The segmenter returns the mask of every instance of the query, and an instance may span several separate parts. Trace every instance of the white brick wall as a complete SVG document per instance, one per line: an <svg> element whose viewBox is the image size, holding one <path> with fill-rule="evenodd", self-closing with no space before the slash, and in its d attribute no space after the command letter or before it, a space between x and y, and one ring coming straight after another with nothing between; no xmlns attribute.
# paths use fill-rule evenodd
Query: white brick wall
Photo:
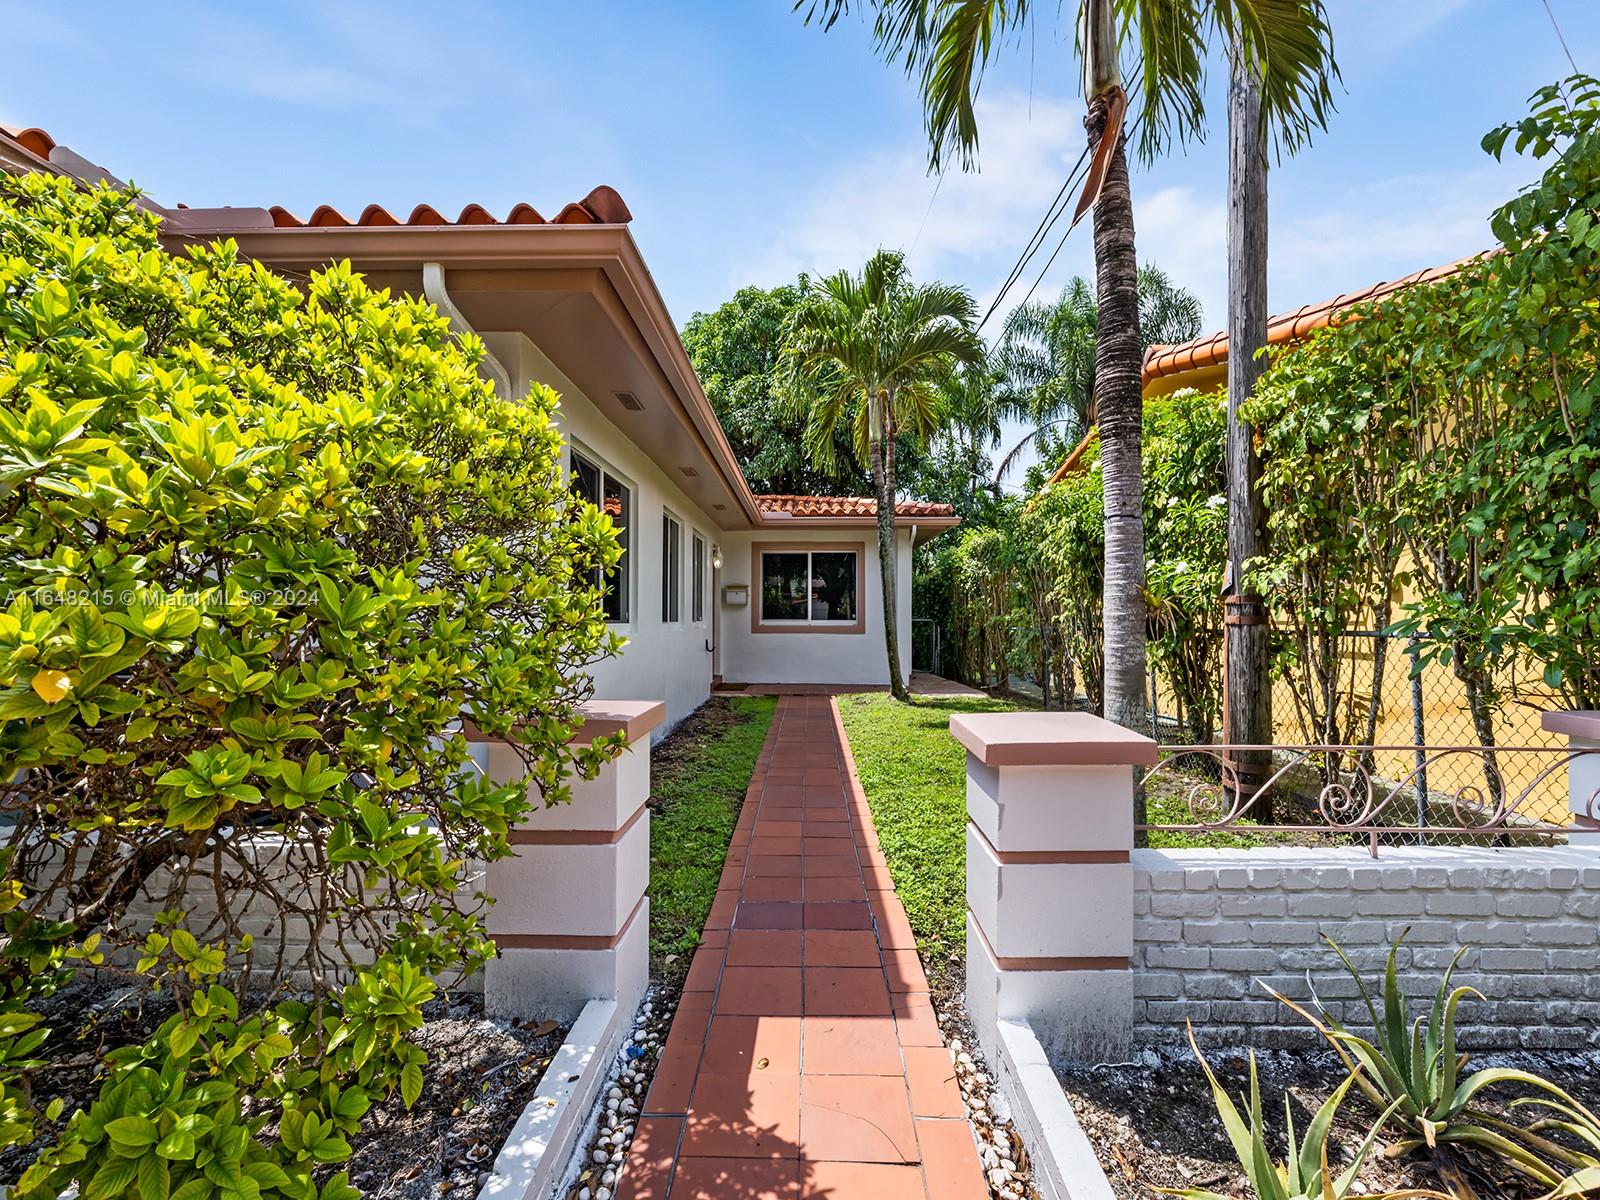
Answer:
<svg viewBox="0 0 1600 1200"><path fill-rule="evenodd" d="M1306 1044L1317 1037L1299 1017L1268 994L1263 983L1300 1002L1310 998L1307 971L1319 997L1347 1023L1367 1021L1353 983L1320 935L1334 937L1375 988L1391 941L1410 928L1397 960L1406 992L1417 1002L1430 1001L1440 975L1461 945L1468 947L1454 978L1483 992L1485 1000L1462 1002L1459 1025L1464 1048L1600 1048L1600 855L1591 849L1385 848L1376 860L1363 849L1134 851L1134 1037L1143 1044L1171 1044L1182 1038L1185 1019L1259 1046Z"/></svg>
<svg viewBox="0 0 1600 1200"><path fill-rule="evenodd" d="M277 910L265 892L252 890L241 899L242 884L237 866L226 862L221 866L220 885L229 897L229 909L242 931L254 936L254 983L261 984L283 964L289 965L291 981L304 984L304 960L314 932L302 916ZM121 922L124 931L138 937L153 927L155 914L166 907L178 907L187 914L186 927L203 941L231 941L218 921L218 879L210 875L214 861L209 859L197 867L184 893L174 894L171 875L165 870L158 871L129 905ZM320 885L303 847L287 848L280 838L267 836L236 845L292 904L308 904L311 890ZM351 936L341 946L338 927L331 923L322 930L320 942L325 958L318 967L334 979L348 979L352 974L332 966L347 959L356 967L371 961L371 954ZM474 894L484 889L483 865L473 861L466 866L464 883L454 898L459 909L482 914L481 903ZM482 989L481 972L458 982L454 975L446 977L452 986L473 993ZM137 955L131 947L120 954L118 961L128 966Z"/></svg>

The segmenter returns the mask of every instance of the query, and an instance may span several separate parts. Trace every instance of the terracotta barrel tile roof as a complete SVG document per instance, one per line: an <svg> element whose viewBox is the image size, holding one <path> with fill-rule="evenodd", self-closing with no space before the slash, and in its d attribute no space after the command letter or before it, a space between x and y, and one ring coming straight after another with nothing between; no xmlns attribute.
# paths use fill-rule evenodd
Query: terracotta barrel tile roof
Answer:
<svg viewBox="0 0 1600 1200"><path fill-rule="evenodd" d="M0 133L37 156L46 160L50 158L50 152L58 144L47 132L38 128L26 128L0 125Z"/></svg>
<svg viewBox="0 0 1600 1200"><path fill-rule="evenodd" d="M759 509L765 513L785 513L797 517L877 517L877 500L869 497L831 497L825 496L757 494L754 498ZM953 517L954 511L952 505L919 501L898 501L895 507L896 515L906 517Z"/></svg>
<svg viewBox="0 0 1600 1200"><path fill-rule="evenodd" d="M281 205L269 208L275 226L283 228L311 227L392 226L435 227L439 226L557 224L626 224L632 219L630 210L617 192L608 186L602 185L592 190L583 200L568 204L552 219L546 219L530 205L521 202L511 209L503 221L496 218L482 205L469 202L453 220L427 204L418 204L403 221L378 204L370 204L353 220L331 205L319 205L308 219L302 219Z"/></svg>
<svg viewBox="0 0 1600 1200"><path fill-rule="evenodd" d="M428 204L419 204L403 221L378 204L368 204L354 220L330 204L319 205L306 220L280 205L268 208L274 227L298 228L483 225L576 224L628 224L633 216L618 191L604 184L592 189L582 200L565 205L553 219L547 219L527 203L518 203L501 222L479 203L469 203L453 221ZM43 129L0 125L0 137L48 163L59 144Z"/></svg>
<svg viewBox="0 0 1600 1200"><path fill-rule="evenodd" d="M1453 275L1484 256L1479 254L1445 265L1421 270L1395 280L1378 282L1365 288L1270 317L1268 324L1268 345L1279 345L1300 340L1333 322L1339 312L1359 304L1377 301L1414 284L1431 282ZM1146 351L1141 372L1143 385L1171 375L1225 365L1228 358L1228 336L1224 330L1177 345L1153 345Z"/></svg>
<svg viewBox="0 0 1600 1200"><path fill-rule="evenodd" d="M1491 250L1440 266L1424 269L1391 281L1385 281L1271 317L1268 323L1268 345L1275 346L1294 343L1333 323L1343 311L1360 304L1379 301L1410 286L1437 281L1455 275L1474 262L1496 252ZM1142 386L1148 389L1153 382L1173 376L1225 367L1228 360L1228 336L1224 330L1180 344L1150 346L1146 352L1141 371ZM1098 434L1093 427L1049 478L1046 485L1054 484L1078 470L1087 449Z"/></svg>

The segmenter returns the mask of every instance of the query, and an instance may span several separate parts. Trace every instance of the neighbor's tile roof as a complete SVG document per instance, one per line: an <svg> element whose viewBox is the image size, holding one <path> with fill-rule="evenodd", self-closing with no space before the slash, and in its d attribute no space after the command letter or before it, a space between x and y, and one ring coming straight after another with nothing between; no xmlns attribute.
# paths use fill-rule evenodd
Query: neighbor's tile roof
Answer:
<svg viewBox="0 0 1600 1200"><path fill-rule="evenodd" d="M1454 275L1483 256L1479 254L1441 266L1421 270L1395 280L1378 282L1367 287L1271 317L1268 322L1268 345L1278 345L1297 341L1330 324L1339 312L1355 305L1377 301L1415 284L1431 282ZM1219 332L1176 345L1153 345L1145 352L1141 375L1144 386L1163 377L1225 365L1228 359L1228 337L1226 331Z"/></svg>
<svg viewBox="0 0 1600 1200"><path fill-rule="evenodd" d="M765 513L785 513L797 517L877 517L877 500L869 497L830 497L826 496L757 494L754 498L759 509ZM953 506L946 504L917 501L898 501L895 507L896 515L904 517L949 517L954 515Z"/></svg>
<svg viewBox="0 0 1600 1200"><path fill-rule="evenodd" d="M553 218L546 218L530 205L520 202L499 220L478 203L468 204L453 221L428 204L419 204L402 220L378 204L368 204L354 220L330 204L320 205L304 220L280 205L269 209L276 227L425 226L469 225L624 224L631 221L631 213L620 195L611 187L601 184L580 201L567 204Z"/></svg>
<svg viewBox="0 0 1600 1200"><path fill-rule="evenodd" d="M1437 267L1424 269L1391 281L1381 281L1367 287L1268 318L1268 345L1273 346L1293 343L1332 323L1340 312L1360 304L1379 301L1410 286L1451 277L1493 251L1488 251ZM1228 360L1228 335L1221 331L1176 345L1153 345L1146 350L1141 373L1142 386L1147 388L1154 381L1173 376L1225 366ZM1047 481L1046 487L1077 471L1098 432L1092 427Z"/></svg>

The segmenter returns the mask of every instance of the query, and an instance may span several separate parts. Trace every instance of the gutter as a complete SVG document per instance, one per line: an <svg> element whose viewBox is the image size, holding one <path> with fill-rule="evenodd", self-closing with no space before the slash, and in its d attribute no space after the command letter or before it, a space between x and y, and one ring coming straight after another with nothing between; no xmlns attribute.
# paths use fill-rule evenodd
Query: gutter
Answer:
<svg viewBox="0 0 1600 1200"><path fill-rule="evenodd" d="M426 298L448 319L450 326L457 334L478 336L447 290L445 269L437 262L423 262L422 267L423 292ZM503 398L510 399L513 395L510 375L503 363L484 344L483 349L484 356L479 365L479 371L492 381L498 394Z"/></svg>

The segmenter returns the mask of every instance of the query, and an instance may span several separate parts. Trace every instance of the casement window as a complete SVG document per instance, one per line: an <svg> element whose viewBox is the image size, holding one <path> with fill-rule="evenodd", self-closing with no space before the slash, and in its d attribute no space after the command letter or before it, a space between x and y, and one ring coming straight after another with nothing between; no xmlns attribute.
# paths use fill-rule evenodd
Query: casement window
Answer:
<svg viewBox="0 0 1600 1200"><path fill-rule="evenodd" d="M670 513L663 513L662 623L673 624L680 622L682 533L682 523Z"/></svg>
<svg viewBox="0 0 1600 1200"><path fill-rule="evenodd" d="M691 571L691 620L697 624L705 622L705 605L707 582L707 562L706 541L697 530L692 536Z"/></svg>
<svg viewBox="0 0 1600 1200"><path fill-rule="evenodd" d="M630 620L629 602L631 567L630 543L632 516L632 494L630 489L592 458L573 449L571 456L570 485L573 492L608 515L617 529L617 535L623 554L618 566L607 569L596 568L593 575L594 585L603 589L602 605L605 619L613 623L626 623Z"/></svg>
<svg viewBox="0 0 1600 1200"><path fill-rule="evenodd" d="M861 551L856 548L758 548L760 585L759 624L763 627L823 630L854 631L864 627L860 608L861 574Z"/></svg>

